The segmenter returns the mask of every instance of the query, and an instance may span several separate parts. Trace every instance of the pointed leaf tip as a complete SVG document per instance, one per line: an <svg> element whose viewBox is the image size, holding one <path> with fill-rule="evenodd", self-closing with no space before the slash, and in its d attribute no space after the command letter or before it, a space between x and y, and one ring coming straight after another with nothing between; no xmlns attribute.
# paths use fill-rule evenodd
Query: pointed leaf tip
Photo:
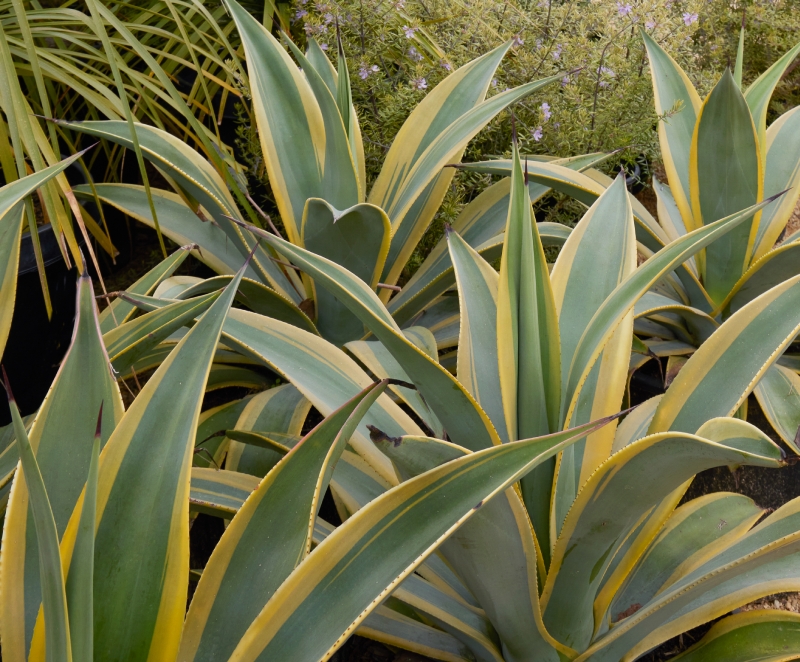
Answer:
<svg viewBox="0 0 800 662"><path fill-rule="evenodd" d="M15 400L6 371L4 365L0 365L0 370L2 370L3 385L5 389L9 402L15 402Z"/></svg>
<svg viewBox="0 0 800 662"><path fill-rule="evenodd" d="M104 401L101 401L101 404L99 410L96 427L95 435L94 435L96 439L101 437L102 429L102 420L104 404Z"/></svg>

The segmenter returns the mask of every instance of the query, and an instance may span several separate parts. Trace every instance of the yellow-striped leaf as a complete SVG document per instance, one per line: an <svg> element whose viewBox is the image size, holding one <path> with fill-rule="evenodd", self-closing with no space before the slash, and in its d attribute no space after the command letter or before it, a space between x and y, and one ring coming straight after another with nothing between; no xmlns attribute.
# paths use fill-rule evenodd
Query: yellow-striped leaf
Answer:
<svg viewBox="0 0 800 662"><path fill-rule="evenodd" d="M566 383L567 375L576 347L592 317L603 302L619 284L633 273L636 267L636 241L632 212L624 179L621 175L592 206L576 226L559 254L551 276L560 340L562 383ZM633 328L633 316L628 313L610 339L581 389L578 403L569 420L560 421L562 426L575 426L619 411L625 389ZM580 442L573 445L559 456L551 515L552 539L556 538L566 515L578 491L592 473L611 453L616 426L612 423Z"/></svg>
<svg viewBox="0 0 800 662"><path fill-rule="evenodd" d="M102 443L106 442L123 415L123 404L99 332L93 288L88 275L82 275L78 282L76 319L72 342L63 360L52 386L35 419L30 431L30 441L49 496L58 537L63 536L88 475L92 452L92 441L97 423L98 412L103 404ZM5 660L28 660L35 624L40 615L41 593L38 544L33 533L34 523L30 509L27 481L24 476L17 476L7 509L4 525L4 542L0 559L0 624Z"/></svg>
<svg viewBox="0 0 800 662"><path fill-rule="evenodd" d="M212 554L196 590L187 617L179 657L183 660L217 660L229 657L249 625L283 582L308 553L314 523L322 498L339 457L353 432L370 406L385 389L387 382L383 381L370 386L325 419L298 443L269 473L235 516Z"/></svg>
<svg viewBox="0 0 800 662"><path fill-rule="evenodd" d="M769 196L787 189L791 189L778 204L763 211L759 225L752 260L758 260L769 252L784 231L800 196L800 126L800 108L794 108L782 115L769 126L764 137L766 154L764 166L764 195Z"/></svg>
<svg viewBox="0 0 800 662"><path fill-rule="evenodd" d="M695 432L708 418L731 415L752 390L758 381L800 331L800 275L767 291L742 308L725 322L695 353L683 367L660 402L649 428L650 433L668 430Z"/></svg>
<svg viewBox="0 0 800 662"><path fill-rule="evenodd" d="M98 485L95 572L95 658L103 659L149 660L156 655L174 659L180 642L188 583L188 515L192 453L206 381L223 324L243 271L237 276L145 385L111 436L101 456ZM68 566L78 522L74 514L62 545Z"/></svg>
<svg viewBox="0 0 800 662"><path fill-rule="evenodd" d="M715 624L702 640L674 659L683 662L786 662L800 655L800 615L782 610L769 610L759 609L732 615Z"/></svg>
<svg viewBox="0 0 800 662"><path fill-rule="evenodd" d="M741 421L735 421L738 425L719 430L706 426L696 435L668 432L649 436L627 446L613 455L595 472L581 491L567 517L553 554L553 559L542 596L545 625L557 639L579 650L585 650L598 626L594 619L593 606L596 592L615 551L642 518L657 504L696 473L715 466L736 466L744 464L777 468L783 464L781 449L755 428ZM659 472L651 471L656 465Z"/></svg>
<svg viewBox="0 0 800 662"><path fill-rule="evenodd" d="M678 64L645 32L640 31L649 57L656 113L661 119L658 124L659 141L670 188L687 230L692 232L702 224L694 219L690 199L690 152L697 116L700 111L701 101L694 87L688 77Z"/></svg>
<svg viewBox="0 0 800 662"><path fill-rule="evenodd" d="M726 70L721 79L711 92L700 109L692 138L689 167L692 216L696 227L706 225L760 202L763 195L763 169L756 130L746 102L730 71ZM706 248L701 270L705 289L716 303L721 303L749 265L759 226L760 213L756 212L750 221L741 224Z"/></svg>
<svg viewBox="0 0 800 662"><path fill-rule="evenodd" d="M503 492L534 466L604 421L547 437L499 445L458 458L395 487L355 514L326 538L280 587L250 626L231 657L231 661L276 659L298 662L329 657L372 610L445 539L493 497ZM306 631L308 622L315 622L314 637L297 635Z"/></svg>
<svg viewBox="0 0 800 662"><path fill-rule="evenodd" d="M444 426L450 438L472 448L484 448L499 441L491 422L480 407L457 380L434 360L405 337L377 296L369 286L343 267L258 229L248 226L251 231L256 233L314 278L318 286L324 287L332 293L371 330L403 367Z"/></svg>

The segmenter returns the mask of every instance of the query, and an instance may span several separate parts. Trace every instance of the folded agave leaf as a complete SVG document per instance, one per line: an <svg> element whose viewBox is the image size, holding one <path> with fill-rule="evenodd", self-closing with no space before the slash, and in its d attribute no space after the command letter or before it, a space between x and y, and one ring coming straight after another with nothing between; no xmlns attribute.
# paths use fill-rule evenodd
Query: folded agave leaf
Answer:
<svg viewBox="0 0 800 662"><path fill-rule="evenodd" d="M730 616L716 623L702 640L674 659L683 662L752 662L756 660L777 660L786 659L786 655L794 656L800 647L800 615L782 610L753 610Z"/></svg>
<svg viewBox="0 0 800 662"><path fill-rule="evenodd" d="M72 341L49 392L41 406L30 431L30 441L48 493L58 536L62 536L86 482L92 453L92 441L97 424L98 411L103 407L101 444L105 444L123 415L124 407L99 332L93 288L87 273L78 279L76 298L76 317ZM4 656L11 660L27 658L31 650L34 626L39 617L41 601L38 542L33 532L34 523L29 505L29 493L25 476L18 476L7 509L4 526L7 543L3 545L0 567L0 626L2 630Z"/></svg>
<svg viewBox="0 0 800 662"><path fill-rule="evenodd" d="M95 592L95 656L102 659L122 656L130 660L147 660L152 650L171 658L177 654L183 621L188 580L188 515L192 453L207 378L224 321L243 272L243 268L145 385L115 429L101 455L98 484L96 546L94 582L104 590ZM78 525L76 508L62 542L65 567L69 566ZM163 466L162 471L152 471L152 466Z"/></svg>
<svg viewBox="0 0 800 662"><path fill-rule="evenodd" d="M276 447L256 447L257 439L251 436L258 433L260 437L266 437L284 448L292 448L299 438L311 404L296 387L290 384L284 384L264 391L252 397L235 422L229 426L229 430L236 430L233 434L226 432L224 446L227 450L226 469L252 474L262 478L280 459L284 453Z"/></svg>
<svg viewBox="0 0 800 662"><path fill-rule="evenodd" d="M800 275L773 288L745 306L727 320L695 353L681 370L660 402L648 431L652 433L668 430L694 432L711 417L731 415L752 390L767 370L778 358L784 349L796 336L800 328Z"/></svg>
<svg viewBox="0 0 800 662"><path fill-rule="evenodd" d="M250 623L279 587L310 551L313 526L322 498L339 457L353 432L370 406L385 389L388 382L384 381L369 386L324 420L298 443L270 472L245 502L226 530L206 566L187 614L179 656L183 660L216 660L229 657ZM281 535L274 535L279 527Z"/></svg>
<svg viewBox="0 0 800 662"><path fill-rule="evenodd" d="M580 492L567 517L554 551L553 558L541 599L545 624L554 637L580 651L588 648L596 627L593 608L596 592L616 548L651 508L698 472L714 466L738 466L744 464L757 466L778 467L784 465L780 448L754 427L736 419L717 419L693 435L671 432L655 434L630 444L610 457L592 476ZM650 469L658 467L657 474Z"/></svg>
<svg viewBox="0 0 800 662"><path fill-rule="evenodd" d="M499 445L456 459L397 486L355 514L326 538L280 587L250 626L231 657L235 660L277 659L298 662L330 656L369 613L445 539L493 497L503 492L536 464L602 423L597 423L547 437ZM306 631L309 620L316 623L314 637L298 636L299 632Z"/></svg>

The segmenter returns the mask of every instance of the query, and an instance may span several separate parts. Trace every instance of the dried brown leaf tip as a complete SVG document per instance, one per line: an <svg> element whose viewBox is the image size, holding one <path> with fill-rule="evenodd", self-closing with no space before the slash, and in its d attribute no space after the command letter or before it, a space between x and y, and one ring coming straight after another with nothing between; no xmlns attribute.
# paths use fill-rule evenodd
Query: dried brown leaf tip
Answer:
<svg viewBox="0 0 800 662"><path fill-rule="evenodd" d="M376 427L371 425L366 425L370 432L370 439L376 444L383 441L391 443L394 447L398 447L402 442L402 437L391 437Z"/></svg>

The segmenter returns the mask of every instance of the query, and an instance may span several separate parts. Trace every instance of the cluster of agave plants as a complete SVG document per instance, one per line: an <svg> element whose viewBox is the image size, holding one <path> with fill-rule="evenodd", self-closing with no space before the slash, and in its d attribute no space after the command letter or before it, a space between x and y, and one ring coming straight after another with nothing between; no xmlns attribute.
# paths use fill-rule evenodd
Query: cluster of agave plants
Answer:
<svg viewBox="0 0 800 662"><path fill-rule="evenodd" d="M468 142L498 113L554 80L537 81L485 98L507 44L454 71L418 105L388 151L381 173L367 192L363 150L343 52L337 70L313 40L305 53L281 42L232 0L226 0L244 46L250 95L283 233L266 217L243 215L236 201L249 196L241 176L160 128L128 120L59 121L59 127L132 148L162 174L171 191L122 183L93 183L72 189L154 226L181 247L99 310L87 270L79 278L73 339L50 390L36 414L21 418L6 380L14 422L0 436L0 481L6 502L0 558L0 637L4 660L327 661L353 632L439 660L490 662L631 661L673 637L723 616L680 660L788 660L800 655L800 615L781 611L731 611L771 593L800 590L800 499L768 513L743 494L719 493L683 500L696 473L715 467L785 467L788 455L744 415L751 392L790 451L799 454L800 358L791 350L800 330L800 235L782 236L800 194L800 114L796 107L766 126L769 98L800 45L743 90L740 57L703 102L679 66L645 33L668 183L657 182L658 220L628 193L622 175L612 180L596 169L606 153L560 159L525 157L458 164ZM1 341L8 335L26 198L62 173L77 155L0 189ZM470 204L410 280L398 288L402 268L432 220L454 175L454 166L501 177ZM664 393L626 411L630 375L646 361L665 358L673 379ZM534 221L531 203L552 190L571 195L589 208L574 228ZM189 528L197 512L225 519L225 531L204 568L189 568ZM202 411L206 391L232 385L251 387L251 395ZM207 279L173 275L190 252L219 274ZM126 410L119 384L151 374ZM318 515L328 489L343 523L335 527ZM303 436L312 406L324 418ZM282 384L268 388L263 367L280 376ZM544 247L559 247L556 263L548 264ZM187 610L190 578L198 581Z"/></svg>

